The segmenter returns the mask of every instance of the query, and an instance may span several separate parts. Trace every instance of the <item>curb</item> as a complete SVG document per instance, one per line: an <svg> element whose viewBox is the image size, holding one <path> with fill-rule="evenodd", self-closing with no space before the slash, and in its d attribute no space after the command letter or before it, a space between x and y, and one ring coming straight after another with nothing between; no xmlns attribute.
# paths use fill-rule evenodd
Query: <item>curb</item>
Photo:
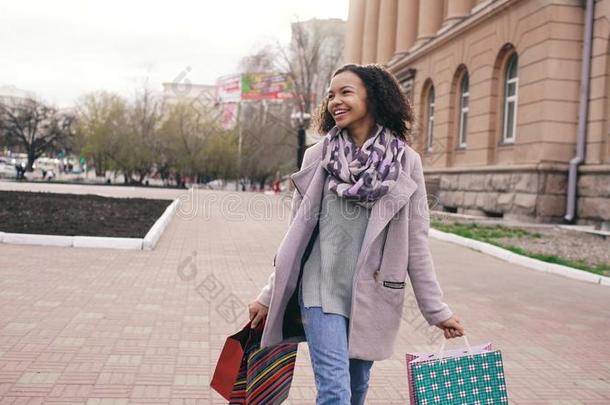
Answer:
<svg viewBox="0 0 610 405"><path fill-rule="evenodd" d="M12 244L39 245L62 247L71 247L73 244L73 237L71 236L52 235L30 234L8 233L4 233L2 241L3 243Z"/></svg>
<svg viewBox="0 0 610 405"><path fill-rule="evenodd" d="M138 250L142 249L142 238L130 238L108 237L77 236L74 236L72 247L79 248L104 248L115 249Z"/></svg>
<svg viewBox="0 0 610 405"><path fill-rule="evenodd" d="M564 277L601 285L610 287L610 277L600 275L562 265L550 263L514 253L510 251L491 244L463 237L455 234L444 232L431 228L429 230L429 236L436 239L453 243L473 249L508 262L516 264L530 269L559 275Z"/></svg>
<svg viewBox="0 0 610 405"><path fill-rule="evenodd" d="M151 250L155 247L163 232L171 220L179 203L179 199L175 199L165 210L161 216L157 219L144 238L103 237L87 236L70 236L35 234L7 233L0 232L0 243L30 245L38 245L60 247L89 248L103 248L133 250Z"/></svg>
<svg viewBox="0 0 610 405"><path fill-rule="evenodd" d="M166 209L164 212L153 225L147 233L142 241L142 249L147 250L153 250L165 229L171 220L177 208L180 199L175 199Z"/></svg>

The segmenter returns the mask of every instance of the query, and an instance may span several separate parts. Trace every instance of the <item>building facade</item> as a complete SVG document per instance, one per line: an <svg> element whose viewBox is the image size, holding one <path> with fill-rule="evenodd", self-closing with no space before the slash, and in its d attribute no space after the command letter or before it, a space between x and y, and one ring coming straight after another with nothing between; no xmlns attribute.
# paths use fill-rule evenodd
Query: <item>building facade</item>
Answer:
<svg viewBox="0 0 610 405"><path fill-rule="evenodd" d="M439 209L452 212L544 222L572 222L607 227L610 222L610 0L351 0L344 58L350 63L384 63L397 77L414 106L417 118L412 130L411 145L423 156L429 195L435 199Z"/></svg>

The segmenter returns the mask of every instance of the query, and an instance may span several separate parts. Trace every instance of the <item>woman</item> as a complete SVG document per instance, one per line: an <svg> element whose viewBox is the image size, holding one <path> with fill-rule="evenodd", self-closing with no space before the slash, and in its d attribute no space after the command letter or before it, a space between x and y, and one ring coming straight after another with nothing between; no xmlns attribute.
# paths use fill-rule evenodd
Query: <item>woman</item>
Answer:
<svg viewBox="0 0 610 405"><path fill-rule="evenodd" d="M349 64L334 72L327 95L316 115L316 127L326 137L306 151L301 170L291 175L295 188L291 209L290 225L274 260L275 270L255 301L248 306L253 326L265 319L261 347L267 347L283 342L308 341L317 390L317 404L364 404L372 363L392 356L403 308L406 276L409 276L418 305L428 323L442 329L447 339L464 335L464 328L442 299L443 294L437 281L428 244L429 216L421 160L416 152L406 144L407 124L413 122L413 113L395 78L381 66Z"/></svg>

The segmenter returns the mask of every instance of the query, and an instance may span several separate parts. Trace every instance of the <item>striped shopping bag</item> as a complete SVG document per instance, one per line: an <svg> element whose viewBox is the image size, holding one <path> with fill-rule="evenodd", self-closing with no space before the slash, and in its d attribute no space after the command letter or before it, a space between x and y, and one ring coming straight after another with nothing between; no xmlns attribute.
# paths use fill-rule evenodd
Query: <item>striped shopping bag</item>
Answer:
<svg viewBox="0 0 610 405"><path fill-rule="evenodd" d="M240 331L228 337L220 356L210 385L232 405L280 404L288 398L289 391L292 380L298 347L298 343L287 343L261 349L260 344L264 324L264 320L254 329L250 328L251 321Z"/></svg>
<svg viewBox="0 0 610 405"><path fill-rule="evenodd" d="M407 370L411 405L424 405L441 404L445 405L458 404L476 404L480 405L493 404L508 404L508 398L501 354L500 350L492 350L491 343L471 347L465 335L466 348L444 351L446 339L444 338L439 352L407 353Z"/></svg>

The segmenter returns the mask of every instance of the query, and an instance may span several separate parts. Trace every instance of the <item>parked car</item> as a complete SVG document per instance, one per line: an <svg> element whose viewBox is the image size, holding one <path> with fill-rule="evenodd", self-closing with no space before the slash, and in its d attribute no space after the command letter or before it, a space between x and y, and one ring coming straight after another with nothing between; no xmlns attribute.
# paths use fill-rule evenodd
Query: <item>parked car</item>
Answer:
<svg viewBox="0 0 610 405"><path fill-rule="evenodd" d="M224 181L220 179L216 179L216 180L209 181L209 182L205 184L206 188L213 190L223 190L225 187L225 183Z"/></svg>
<svg viewBox="0 0 610 405"><path fill-rule="evenodd" d="M17 176L17 171L14 165L7 163L2 162L1 164L0 162L0 177L11 178L16 178Z"/></svg>

